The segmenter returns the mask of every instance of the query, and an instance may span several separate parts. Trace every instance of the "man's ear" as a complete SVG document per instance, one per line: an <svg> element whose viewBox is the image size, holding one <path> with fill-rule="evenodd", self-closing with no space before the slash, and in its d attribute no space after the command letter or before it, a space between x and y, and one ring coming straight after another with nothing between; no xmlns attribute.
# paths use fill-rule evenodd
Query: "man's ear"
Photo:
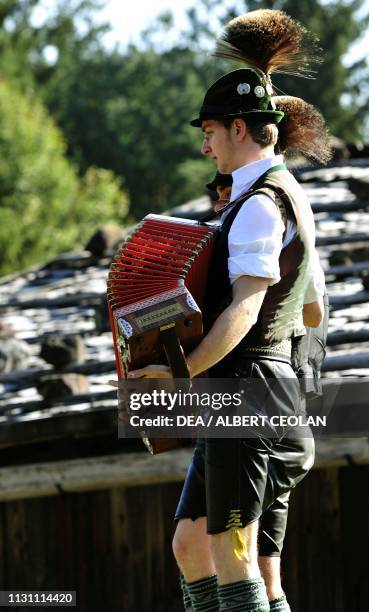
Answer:
<svg viewBox="0 0 369 612"><path fill-rule="evenodd" d="M237 136L242 140L245 136L247 132L247 129L246 124L244 120L240 118L236 118L233 122L233 126L236 136Z"/></svg>

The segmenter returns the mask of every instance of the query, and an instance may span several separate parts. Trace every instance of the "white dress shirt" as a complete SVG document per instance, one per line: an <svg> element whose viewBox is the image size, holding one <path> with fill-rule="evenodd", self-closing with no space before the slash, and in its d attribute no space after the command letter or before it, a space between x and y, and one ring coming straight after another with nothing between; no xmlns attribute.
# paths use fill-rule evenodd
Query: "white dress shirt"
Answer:
<svg viewBox="0 0 369 612"><path fill-rule="evenodd" d="M278 209L268 196L261 194L257 194L248 199L241 207L231 227L228 238L229 257L228 262L229 277L232 285L239 276L247 275L268 278L272 286L280 280L279 257L282 248L287 246L295 236L297 231L296 225L288 219L284 240L283 235L285 227ZM266 171L277 165L283 164L283 155L278 155L250 163L232 172L233 181L231 197L231 202L247 191ZM324 274L320 266L318 256L315 251L308 288L305 298L305 304L314 301L324 293ZM221 216L222 223L232 207Z"/></svg>

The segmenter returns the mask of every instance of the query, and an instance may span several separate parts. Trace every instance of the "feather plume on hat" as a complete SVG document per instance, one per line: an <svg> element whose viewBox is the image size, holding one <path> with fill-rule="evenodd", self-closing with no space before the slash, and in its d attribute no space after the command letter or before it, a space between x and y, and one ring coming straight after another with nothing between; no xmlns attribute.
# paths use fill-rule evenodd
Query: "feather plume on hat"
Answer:
<svg viewBox="0 0 369 612"><path fill-rule="evenodd" d="M272 73L281 73L308 78L313 78L309 64L312 61L320 61L317 55L318 50L317 41L306 29L303 25L293 19L285 13L279 10L259 9L245 14L235 18L226 25L223 33L218 40L213 55L232 60L240 61L258 72L268 75Z"/></svg>
<svg viewBox="0 0 369 612"><path fill-rule="evenodd" d="M277 109L284 112L284 117L280 124L277 147L280 153L291 152L298 152L303 154L307 158L316 162L325 164L332 158L332 148L330 140L330 134L328 130L324 119L320 112L312 105L297 97L289 96L274 96L273 100Z"/></svg>

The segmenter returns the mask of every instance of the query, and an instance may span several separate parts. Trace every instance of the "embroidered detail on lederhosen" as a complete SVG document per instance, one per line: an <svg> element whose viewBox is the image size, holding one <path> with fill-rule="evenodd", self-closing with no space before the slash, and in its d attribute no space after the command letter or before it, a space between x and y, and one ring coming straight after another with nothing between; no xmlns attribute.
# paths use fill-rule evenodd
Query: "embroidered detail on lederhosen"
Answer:
<svg viewBox="0 0 369 612"><path fill-rule="evenodd" d="M249 561L249 555L245 538L241 531L242 527L241 516L241 509L231 509L229 515L229 519L226 525L226 529L232 529L232 539L233 549L236 556L239 560L243 560Z"/></svg>

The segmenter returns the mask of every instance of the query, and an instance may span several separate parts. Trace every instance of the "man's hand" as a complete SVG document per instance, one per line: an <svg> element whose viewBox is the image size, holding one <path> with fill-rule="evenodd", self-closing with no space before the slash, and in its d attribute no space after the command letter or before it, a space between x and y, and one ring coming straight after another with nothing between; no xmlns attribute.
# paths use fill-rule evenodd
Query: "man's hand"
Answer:
<svg viewBox="0 0 369 612"><path fill-rule="evenodd" d="M144 368L133 370L128 373L128 379L130 380L138 378L150 378L159 379L163 378L168 379L173 378L172 372L169 366L161 365L149 365ZM108 383L118 388L119 388L120 383L124 384L123 381L114 381L112 380Z"/></svg>
<svg viewBox="0 0 369 612"><path fill-rule="evenodd" d="M173 377L171 370L168 366L162 365L149 365L143 368L131 371L128 374L128 379L143 378L152 378L157 379L164 378L168 379Z"/></svg>
<svg viewBox="0 0 369 612"><path fill-rule="evenodd" d="M320 298L312 303L304 304L303 309L303 321L304 325L310 327L314 328L318 327L321 323L324 317L324 305L323 298Z"/></svg>
<svg viewBox="0 0 369 612"><path fill-rule="evenodd" d="M142 379L173 379L171 371L169 367L164 365L149 365L144 368L129 372L128 376L128 380L132 381ZM109 380L109 384L117 389L118 409L119 420L126 421L130 413L129 406L129 401L130 395L129 386L125 380Z"/></svg>

